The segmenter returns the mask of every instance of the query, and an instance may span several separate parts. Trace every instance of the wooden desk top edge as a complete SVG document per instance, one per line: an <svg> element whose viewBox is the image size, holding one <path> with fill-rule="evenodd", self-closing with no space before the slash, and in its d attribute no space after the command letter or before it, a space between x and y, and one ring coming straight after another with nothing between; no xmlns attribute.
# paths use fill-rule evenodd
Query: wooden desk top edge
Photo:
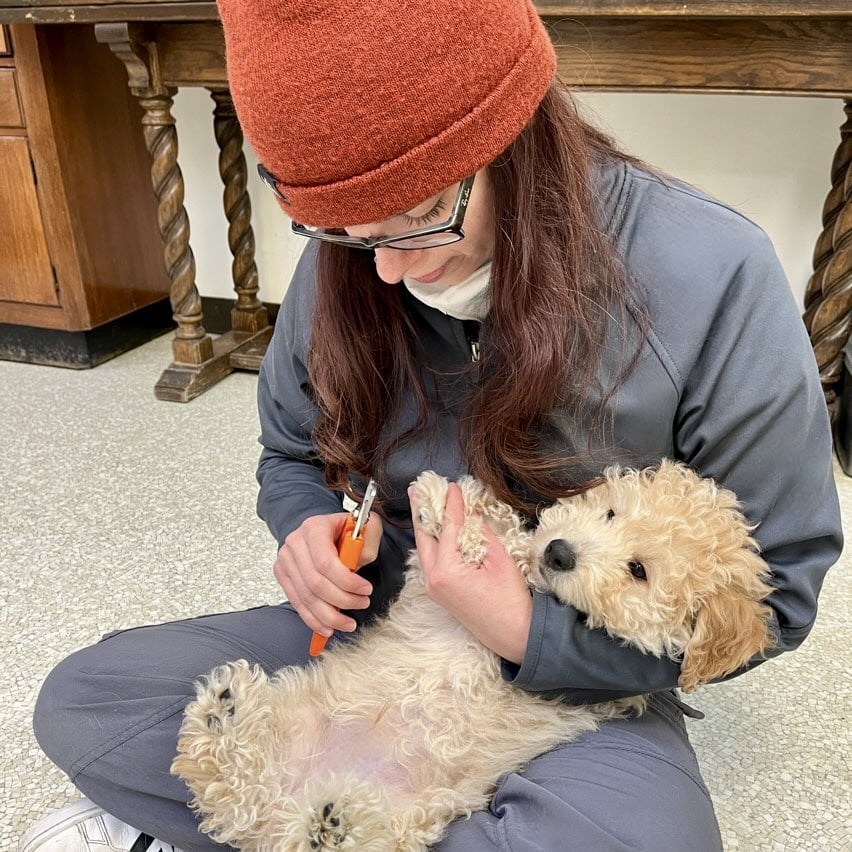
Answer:
<svg viewBox="0 0 852 852"><path fill-rule="evenodd" d="M708 0L700 2L676 2L672 0L654 0L644 3L628 2L624 0L587 0L583 2L561 2L557 0L536 0L535 6L543 17L599 17L622 18L650 17L663 18L794 18L852 17L852 3L848 0L808 0L794 4L786 0ZM58 4L55 0L0 0L0 23L91 23L111 21L197 21L218 19L216 3L203 0L67 0Z"/></svg>

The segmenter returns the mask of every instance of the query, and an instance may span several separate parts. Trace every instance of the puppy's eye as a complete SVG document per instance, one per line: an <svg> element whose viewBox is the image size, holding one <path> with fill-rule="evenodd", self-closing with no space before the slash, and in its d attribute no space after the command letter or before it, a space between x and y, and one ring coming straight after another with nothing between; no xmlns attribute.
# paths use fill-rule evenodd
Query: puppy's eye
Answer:
<svg viewBox="0 0 852 852"><path fill-rule="evenodd" d="M633 561L628 563L628 568L633 577L640 580L647 580L647 576L645 568L641 562Z"/></svg>
<svg viewBox="0 0 852 852"><path fill-rule="evenodd" d="M611 521L615 517L615 513L613 509L609 509L606 514L606 519L607 521Z"/></svg>

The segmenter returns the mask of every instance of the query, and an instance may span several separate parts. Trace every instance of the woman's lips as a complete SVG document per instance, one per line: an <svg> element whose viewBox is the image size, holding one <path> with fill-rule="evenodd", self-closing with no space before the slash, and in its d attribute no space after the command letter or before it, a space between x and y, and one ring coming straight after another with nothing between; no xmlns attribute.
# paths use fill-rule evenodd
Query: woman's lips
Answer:
<svg viewBox="0 0 852 852"><path fill-rule="evenodd" d="M449 261L430 274L420 277L413 278L413 280L419 283L426 284L436 283L444 274L449 264Z"/></svg>

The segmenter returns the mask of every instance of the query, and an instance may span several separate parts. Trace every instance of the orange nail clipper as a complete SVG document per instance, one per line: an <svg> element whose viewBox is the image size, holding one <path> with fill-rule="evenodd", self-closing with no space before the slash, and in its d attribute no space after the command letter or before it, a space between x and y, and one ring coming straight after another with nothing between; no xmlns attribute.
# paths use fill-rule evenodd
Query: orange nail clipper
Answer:
<svg viewBox="0 0 852 852"><path fill-rule="evenodd" d="M337 542L338 554L339 558L350 571L357 571L358 563L364 544L363 530L370 516L371 508L377 493L377 484L371 477L367 484L362 502L354 509L346 520L343 530ZM328 637L318 633L313 633L309 649L310 656L318 656L325 647Z"/></svg>

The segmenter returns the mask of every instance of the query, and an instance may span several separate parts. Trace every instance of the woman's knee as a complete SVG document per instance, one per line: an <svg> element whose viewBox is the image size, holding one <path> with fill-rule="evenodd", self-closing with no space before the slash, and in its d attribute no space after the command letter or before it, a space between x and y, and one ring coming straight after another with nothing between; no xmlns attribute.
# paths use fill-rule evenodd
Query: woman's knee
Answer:
<svg viewBox="0 0 852 852"><path fill-rule="evenodd" d="M80 710L85 690L79 671L78 652L61 661L48 675L42 683L36 702L33 715L33 730L39 746L51 760L66 771L74 761L80 739L76 729L82 718Z"/></svg>
<svg viewBox="0 0 852 852"><path fill-rule="evenodd" d="M132 657L119 651L107 641L73 653L54 668L43 682L34 708L33 727L36 739L45 754L73 779L87 765L132 737L141 730L181 710L193 693L192 678L162 677L157 684L133 671Z"/></svg>
<svg viewBox="0 0 852 852"><path fill-rule="evenodd" d="M85 766L117 748L116 757L135 748L137 744L170 736L173 750L180 713L195 692L195 681L219 664L241 658L258 663L270 671L287 662L306 659L310 633L293 611L283 607L262 607L241 612L225 613L114 632L96 644L71 654L50 673L43 684L34 711L34 731L43 751L74 779ZM147 751L139 759L148 761Z"/></svg>

